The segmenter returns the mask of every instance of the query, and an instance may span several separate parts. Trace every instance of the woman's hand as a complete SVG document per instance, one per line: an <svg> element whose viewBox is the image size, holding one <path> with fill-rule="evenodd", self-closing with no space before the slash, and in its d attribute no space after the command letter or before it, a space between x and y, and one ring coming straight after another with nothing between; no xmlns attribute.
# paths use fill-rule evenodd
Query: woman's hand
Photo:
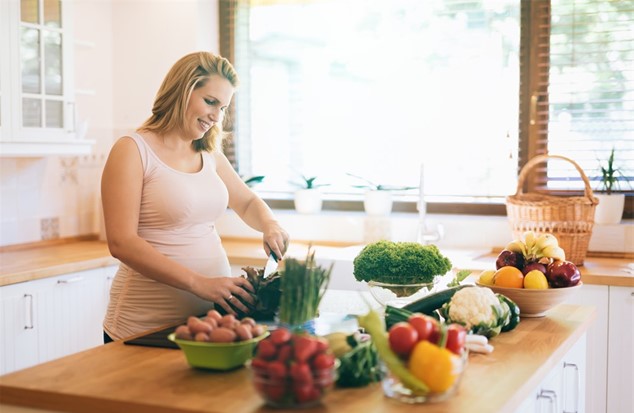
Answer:
<svg viewBox="0 0 634 413"><path fill-rule="evenodd" d="M253 287L249 281L242 277L218 277L212 278L200 277L195 283L192 289L192 293L205 300L211 301L220 306L228 313L237 315L236 310L237 309L247 314L251 310L236 297L238 297L244 302L250 305L254 305L254 299L249 292L254 292Z"/></svg>
<svg viewBox="0 0 634 413"><path fill-rule="evenodd" d="M289 234L275 221L265 227L263 233L263 244L267 257L272 251L280 262L286 252L289 241Z"/></svg>

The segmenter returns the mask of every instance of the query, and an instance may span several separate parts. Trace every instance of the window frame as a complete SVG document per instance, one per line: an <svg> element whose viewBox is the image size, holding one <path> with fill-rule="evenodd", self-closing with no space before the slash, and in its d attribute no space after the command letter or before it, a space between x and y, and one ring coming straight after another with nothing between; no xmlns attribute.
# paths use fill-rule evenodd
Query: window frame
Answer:
<svg viewBox="0 0 634 413"><path fill-rule="evenodd" d="M541 108L549 108L547 83L550 61L548 54L540 53L542 49L550 50L550 34L551 0L521 0L520 69L518 135L518 153L517 176L527 161L535 156L548 153L548 110L537 110ZM506 216L506 203L501 199L497 202L483 196L483 202L437 202L431 201L426 203L428 213L474 215ZM246 7L241 0L220 0L219 5L219 24L220 54L234 63L236 58L234 37L227 35L232 32L235 21L234 17L239 7ZM583 196L583 190L549 190L544 187L547 180L546 165L537 168L526 180L523 187L524 192L537 192L547 194L565 196ZM233 124L231 120L235 117L235 98L228 111L229 122L224 122L228 138L224 146L225 153L236 170L240 171L233 144ZM323 210L350 211L363 211L363 199L349 200L330 199L326 198L323 204ZM277 209L294 209L292 195L287 199L274 198L263 194L264 199L270 207ZM405 201L396 199L393 208L394 212L417 213L417 201ZM634 191L626 191L626 199L623 219L634 219Z"/></svg>

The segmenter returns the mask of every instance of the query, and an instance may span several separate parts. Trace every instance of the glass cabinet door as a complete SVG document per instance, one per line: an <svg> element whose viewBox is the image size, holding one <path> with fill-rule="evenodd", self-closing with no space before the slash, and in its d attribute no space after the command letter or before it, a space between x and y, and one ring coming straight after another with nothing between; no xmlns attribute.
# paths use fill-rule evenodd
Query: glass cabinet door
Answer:
<svg viewBox="0 0 634 413"><path fill-rule="evenodd" d="M56 130L63 132L68 132L73 129L73 125L65 125L72 122L73 106L65 92L67 87L65 83L64 69L65 36L67 36L63 19L62 8L63 4L62 0L20 0L20 58L21 116L20 123L23 128L32 128Z"/></svg>

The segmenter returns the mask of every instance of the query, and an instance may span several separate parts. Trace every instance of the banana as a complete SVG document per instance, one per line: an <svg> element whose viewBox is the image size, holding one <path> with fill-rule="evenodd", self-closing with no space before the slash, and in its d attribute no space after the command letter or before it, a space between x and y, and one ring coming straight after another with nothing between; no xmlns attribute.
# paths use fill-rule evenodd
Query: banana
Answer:
<svg viewBox="0 0 634 413"><path fill-rule="evenodd" d="M525 255L527 258L536 254L534 250L535 248L536 237L535 233L532 231L525 231L523 234L522 239L526 247L526 253Z"/></svg>
<svg viewBox="0 0 634 413"><path fill-rule="evenodd" d="M551 258L557 260L565 261L565 253L563 249L561 247L557 246L550 245L541 250L540 255L542 256L538 258L544 257Z"/></svg>
<svg viewBox="0 0 634 413"><path fill-rule="evenodd" d="M527 252L526 250L526 246L522 241L518 239L511 242L506 245L505 249L514 252L518 253L522 253L525 257Z"/></svg>
<svg viewBox="0 0 634 413"><path fill-rule="evenodd" d="M545 248L549 246L558 246L558 241L556 237L552 234L548 233L541 233L537 238L535 244L536 249L538 253Z"/></svg>

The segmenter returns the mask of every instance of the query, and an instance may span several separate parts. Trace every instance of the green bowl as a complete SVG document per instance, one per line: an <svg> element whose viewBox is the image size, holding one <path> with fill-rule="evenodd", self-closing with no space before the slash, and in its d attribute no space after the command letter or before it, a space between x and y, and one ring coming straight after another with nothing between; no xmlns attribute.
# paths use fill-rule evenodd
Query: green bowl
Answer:
<svg viewBox="0 0 634 413"><path fill-rule="evenodd" d="M191 340L176 339L175 333L171 333L167 338L174 342L181 348L185 355L187 361L192 367L205 369L222 370L229 370L234 369L243 365L252 358L257 343L269 335L268 331L263 334L252 339L238 342L224 343L199 342Z"/></svg>

